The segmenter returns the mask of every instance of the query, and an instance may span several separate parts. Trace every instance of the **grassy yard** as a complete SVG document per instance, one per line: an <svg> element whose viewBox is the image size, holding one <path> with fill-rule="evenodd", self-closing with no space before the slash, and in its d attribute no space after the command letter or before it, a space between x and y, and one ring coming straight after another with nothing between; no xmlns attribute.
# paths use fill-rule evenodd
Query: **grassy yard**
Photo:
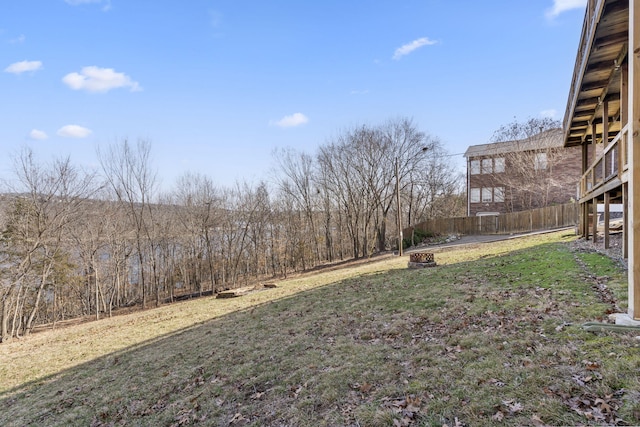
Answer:
<svg viewBox="0 0 640 427"><path fill-rule="evenodd" d="M580 327L583 322L604 320L616 304L624 311L626 303L626 274L608 258L573 247L574 236L561 232L480 245L449 248L436 251L437 268L414 270L406 269L407 258L392 258L279 282L278 287L230 300L206 298L33 335L23 340L0 345L0 426L70 426L142 425L157 426L377 426L582 425L640 425L640 333L586 332Z"/></svg>

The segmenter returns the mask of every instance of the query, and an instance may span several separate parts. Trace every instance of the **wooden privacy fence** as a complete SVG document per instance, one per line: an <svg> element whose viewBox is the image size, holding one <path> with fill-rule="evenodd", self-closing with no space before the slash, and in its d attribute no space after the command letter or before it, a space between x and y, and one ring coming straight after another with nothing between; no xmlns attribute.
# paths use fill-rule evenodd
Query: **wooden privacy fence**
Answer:
<svg viewBox="0 0 640 427"><path fill-rule="evenodd" d="M403 234L406 238L410 238L414 230L443 234L464 234L468 235L481 234L507 234L546 230L565 227L576 226L579 220L579 206L576 202L560 205L519 212L510 213L493 216L483 216L433 219L428 220L403 230Z"/></svg>

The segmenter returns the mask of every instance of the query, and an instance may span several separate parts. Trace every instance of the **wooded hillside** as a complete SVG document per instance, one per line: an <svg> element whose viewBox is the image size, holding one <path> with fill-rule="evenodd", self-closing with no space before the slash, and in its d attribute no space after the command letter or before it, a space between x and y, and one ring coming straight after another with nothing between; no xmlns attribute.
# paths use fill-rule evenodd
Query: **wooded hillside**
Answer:
<svg viewBox="0 0 640 427"><path fill-rule="evenodd" d="M255 184L239 183L231 187L217 186L207 175L187 174L178 179L171 191L159 191L149 141L124 141L99 152L100 169L91 173L80 169L69 158L40 163L29 149L16 156L14 180L7 182L0 210L0 318L0 335L3 341L29 333L37 326L80 316L109 317L115 309L139 305L145 307L171 301L178 295L215 292L274 277L282 277L336 260L364 257L396 247L397 235L398 199L403 226L465 209L459 193L459 181L437 140L416 129L411 120L401 118L376 127L363 126L350 129L320 147L316 157L289 149L275 152L277 168L273 181Z"/></svg>

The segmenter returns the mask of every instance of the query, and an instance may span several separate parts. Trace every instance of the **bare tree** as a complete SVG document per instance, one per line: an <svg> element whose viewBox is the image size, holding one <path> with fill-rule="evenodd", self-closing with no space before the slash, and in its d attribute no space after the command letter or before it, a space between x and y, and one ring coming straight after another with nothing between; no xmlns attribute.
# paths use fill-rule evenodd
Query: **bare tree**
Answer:
<svg viewBox="0 0 640 427"><path fill-rule="evenodd" d="M392 151L384 157L388 166L393 160L397 166L397 175L391 174L387 165L386 180L381 199L381 210L383 219L378 229L379 251L385 250L387 239L386 235L389 213L394 205L394 201L399 197L404 201L401 205L401 210L397 215L404 217L405 211L402 207L406 207L407 217L403 224L410 225L413 221L412 212L416 199L413 189L423 187L425 183L424 177L429 168L436 169L432 166L442 164L437 159L436 155L442 155L443 151L438 140L423 132L418 130L413 120L405 118L390 120L383 126L383 135ZM400 194L396 194L395 189L392 185L393 180L397 180ZM431 163L427 162L431 159ZM391 187L393 191L389 191Z"/></svg>
<svg viewBox="0 0 640 427"><path fill-rule="evenodd" d="M536 136L546 131L560 128L561 125L560 121L547 117L541 117L539 118L530 118L523 122L521 122L516 119L509 123L501 126L500 128L496 130L491 138L492 142L503 142L525 140Z"/></svg>
<svg viewBox="0 0 640 427"><path fill-rule="evenodd" d="M304 230L308 237L309 243L313 245L314 263L321 261L320 240L317 230L317 213L319 209L319 192L314 184L315 169L312 156L290 149L274 151L279 167L279 171L283 174L277 179L280 193L292 203L293 210L302 213L305 219Z"/></svg>
<svg viewBox="0 0 640 427"><path fill-rule="evenodd" d="M321 186L336 202L338 216L343 215L345 225L352 242L352 252L355 257L371 254L373 250L384 251L387 246L388 221L399 195L396 191L396 182L403 198L407 196L407 189L414 186L413 178L418 177L430 150L437 145L437 141L419 130L410 118L391 119L383 125L375 127L361 126L345 131L329 143L321 147L318 154L319 174L322 178Z"/></svg>
<svg viewBox="0 0 640 427"><path fill-rule="evenodd" d="M451 156L445 151L440 140L434 139L426 155L422 158L418 167L411 173L409 185L405 187L404 193L407 219L404 223L408 227L416 223L433 218L440 218L466 216L466 199L463 194L464 177L461 172L457 171L451 161Z"/></svg>
<svg viewBox="0 0 640 427"><path fill-rule="evenodd" d="M514 121L498 129L492 138L493 142L500 142L508 145L508 150L504 153L505 173L494 174L492 184L497 187L504 187L505 191L504 198L509 212L538 208L548 205L554 192L572 185L575 177L557 170L558 166L567 159L570 153L563 149L562 139L559 122L548 118L531 118L524 122Z"/></svg>
<svg viewBox="0 0 640 427"><path fill-rule="evenodd" d="M111 187L118 201L126 206L127 212L135 233L136 250L138 259L137 272L142 305L145 309L148 295L147 270L146 256L150 258L153 281L157 279L155 274L156 270L155 256L152 239L154 226L152 201L156 190L156 174L151 167L151 146L148 141L140 140L133 146L125 139L121 144L110 146L106 153L98 152L101 165L107 181ZM156 304L158 299L156 291Z"/></svg>
<svg viewBox="0 0 640 427"><path fill-rule="evenodd" d="M51 284L50 279L63 264L60 260L66 257L64 253L65 241L69 227L77 221L80 207L94 191L92 175L82 173L72 167L68 158L54 161L48 166L37 163L31 150L25 148L14 161L17 186L12 188L14 194L2 233L2 250L9 273L2 277L2 316L0 332L3 340L16 336L21 328L25 335L32 330L35 318L38 313L45 288Z"/></svg>
<svg viewBox="0 0 640 427"><path fill-rule="evenodd" d="M200 174L188 173L178 179L173 195L173 199L178 207L176 214L181 230L180 234L186 248L190 248L190 252L196 258L190 263L193 267L199 292L202 291L202 284L205 280L204 270L206 270L206 278L210 283L211 291L215 286L216 278L214 265L215 261L215 252L214 231L220 218L224 214L220 208L220 198L219 191L213 184L210 178Z"/></svg>
<svg viewBox="0 0 640 427"><path fill-rule="evenodd" d="M130 297L131 290L129 286L128 273L129 260L135 248L132 242L133 230L128 219L125 206L121 203L110 199L106 191L101 194L102 198L96 201L92 206L100 211L100 225L103 238L105 242L99 258L103 261L97 264L102 267L102 280L105 285L107 297L107 313L111 318L113 308L132 305Z"/></svg>
<svg viewBox="0 0 640 427"><path fill-rule="evenodd" d="M335 200L339 211L344 212L344 221L351 243L351 254L356 258L360 257L362 244L361 239L363 218L366 205L365 195L366 187L354 172L353 158L354 150L349 144L349 135L347 134L336 141L320 147L318 157L319 166L322 170L322 174L325 179L323 185Z"/></svg>
<svg viewBox="0 0 640 427"><path fill-rule="evenodd" d="M87 202L82 211L83 220L81 224L69 230L69 234L74 244L84 270L84 280L86 287L86 294L87 298L86 303L89 313L93 304L96 320L100 319L100 302L102 302L102 311L107 311L105 293L102 284L102 278L100 272L100 253L106 246L107 241L106 236L108 216L106 215L104 203L96 201L94 202Z"/></svg>

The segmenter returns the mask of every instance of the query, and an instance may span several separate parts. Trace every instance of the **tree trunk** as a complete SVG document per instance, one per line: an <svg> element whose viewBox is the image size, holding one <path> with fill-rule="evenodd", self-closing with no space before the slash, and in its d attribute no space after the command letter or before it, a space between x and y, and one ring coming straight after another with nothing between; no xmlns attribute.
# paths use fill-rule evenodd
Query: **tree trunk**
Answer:
<svg viewBox="0 0 640 427"><path fill-rule="evenodd" d="M20 308L22 304L20 301L23 286L21 282L18 288L16 299L16 304L14 310L12 321L12 325L11 330L9 334L10 337L18 337L18 321L20 312Z"/></svg>
<svg viewBox="0 0 640 427"><path fill-rule="evenodd" d="M138 250L139 272L139 286L141 286L142 294L142 309L146 309L146 296L147 298L144 270L144 260L143 255L141 251L140 243L138 241Z"/></svg>
<svg viewBox="0 0 640 427"><path fill-rule="evenodd" d="M33 327L33 322L39 308L39 304L46 281L52 268L51 262L43 271L41 276L41 280L39 285L37 291L33 307L31 311L25 324L24 330L26 335L30 334Z"/></svg>
<svg viewBox="0 0 640 427"><path fill-rule="evenodd" d="M387 220L387 216L386 212L382 215L382 220L378 228L378 251L383 252L386 250L386 232Z"/></svg>
<svg viewBox="0 0 640 427"><path fill-rule="evenodd" d="M2 310L0 314L1 315L0 326L0 342L6 342L10 340L8 332L9 308L9 294L7 294L2 302Z"/></svg>
<svg viewBox="0 0 640 427"><path fill-rule="evenodd" d="M93 271L94 275L95 297L95 319L99 321L99 293L98 274L94 264L93 257L92 255L90 262L91 262L91 266L90 271Z"/></svg>
<svg viewBox="0 0 640 427"><path fill-rule="evenodd" d="M57 318L58 297L57 286L54 280L53 287L53 308L52 313L53 311L52 317L53 315L52 324L52 329L55 329Z"/></svg>

